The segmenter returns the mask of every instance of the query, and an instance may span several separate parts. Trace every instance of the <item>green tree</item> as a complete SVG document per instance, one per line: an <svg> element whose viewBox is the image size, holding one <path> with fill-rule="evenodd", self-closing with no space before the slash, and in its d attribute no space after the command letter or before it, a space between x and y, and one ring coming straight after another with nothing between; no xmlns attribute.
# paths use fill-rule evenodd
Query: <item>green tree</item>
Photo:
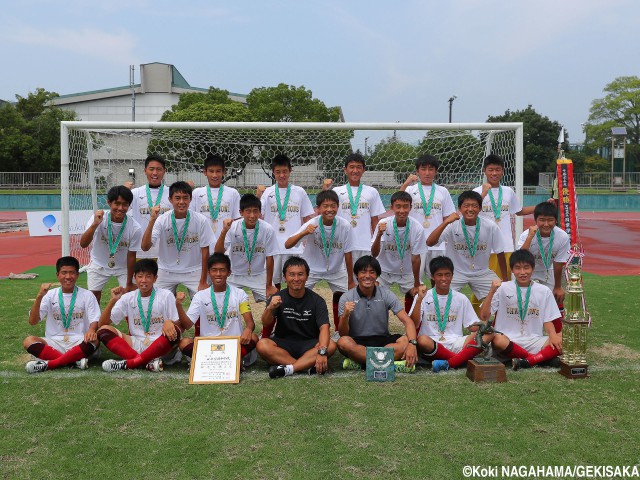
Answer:
<svg viewBox="0 0 640 480"><path fill-rule="evenodd" d="M335 122L340 121L340 107L327 107L321 100L314 98L312 92L303 86L297 87L282 83L275 87L266 87L254 88L249 94L246 99L248 107L256 121L271 122Z"/></svg>
<svg viewBox="0 0 640 480"><path fill-rule="evenodd" d="M415 170L415 160L418 154L418 147L410 143L404 142L393 136L389 136L376 144L367 159L367 169L372 170L392 170L396 172L396 180L398 184L402 184L406 179L408 173Z"/></svg>
<svg viewBox="0 0 640 480"><path fill-rule="evenodd" d="M524 126L524 163L523 168L525 185L538 185L538 172L555 172L555 162L557 158L557 139L562 127L559 123L540 114L529 104L525 110L512 111L508 110L502 115L489 116L487 122L522 122ZM568 145L568 135L565 136L564 150Z"/></svg>

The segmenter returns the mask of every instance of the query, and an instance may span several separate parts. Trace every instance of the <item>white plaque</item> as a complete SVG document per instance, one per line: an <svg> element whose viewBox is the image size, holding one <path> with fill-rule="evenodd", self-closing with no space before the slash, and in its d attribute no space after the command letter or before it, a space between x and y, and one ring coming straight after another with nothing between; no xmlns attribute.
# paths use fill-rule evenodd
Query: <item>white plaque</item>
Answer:
<svg viewBox="0 0 640 480"><path fill-rule="evenodd" d="M191 384L226 383L239 383L241 354L240 341L240 337L219 336L217 337L198 337L194 338L194 343L189 382Z"/></svg>

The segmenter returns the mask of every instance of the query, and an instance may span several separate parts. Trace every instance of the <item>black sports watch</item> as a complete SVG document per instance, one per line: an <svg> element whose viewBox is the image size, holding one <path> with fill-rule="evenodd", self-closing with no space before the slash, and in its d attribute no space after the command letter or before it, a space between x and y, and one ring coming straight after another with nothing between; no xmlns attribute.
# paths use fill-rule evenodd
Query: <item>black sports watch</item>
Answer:
<svg viewBox="0 0 640 480"><path fill-rule="evenodd" d="M318 350L318 355L325 356L327 355L327 348L325 347L319 347Z"/></svg>
<svg viewBox="0 0 640 480"><path fill-rule="evenodd" d="M418 343L416 339L411 339L413 340L409 340L408 342L413 345L416 346L418 345Z"/></svg>

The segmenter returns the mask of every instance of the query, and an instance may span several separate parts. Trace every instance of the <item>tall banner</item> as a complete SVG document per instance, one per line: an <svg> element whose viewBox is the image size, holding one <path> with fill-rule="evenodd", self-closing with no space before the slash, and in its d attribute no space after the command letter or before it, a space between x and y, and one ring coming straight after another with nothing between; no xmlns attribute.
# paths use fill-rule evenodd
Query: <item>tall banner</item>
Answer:
<svg viewBox="0 0 640 480"><path fill-rule="evenodd" d="M570 237L572 247L578 243L577 207L577 200L574 181L573 168L573 164L572 160L562 158L557 161L558 200L559 216L559 227L566 231Z"/></svg>

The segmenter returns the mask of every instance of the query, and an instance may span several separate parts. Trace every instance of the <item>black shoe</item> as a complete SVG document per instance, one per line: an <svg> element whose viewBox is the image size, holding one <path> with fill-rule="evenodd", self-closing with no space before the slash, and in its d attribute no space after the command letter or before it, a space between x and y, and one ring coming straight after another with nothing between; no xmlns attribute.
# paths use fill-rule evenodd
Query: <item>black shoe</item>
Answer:
<svg viewBox="0 0 640 480"><path fill-rule="evenodd" d="M524 369L531 368L531 366L529 363L527 359L513 358L512 361L512 367L514 371L516 371L520 369Z"/></svg>
<svg viewBox="0 0 640 480"><path fill-rule="evenodd" d="M273 379L283 377L285 376L285 366L283 365L278 365L276 366L271 366L269 369L269 377Z"/></svg>

